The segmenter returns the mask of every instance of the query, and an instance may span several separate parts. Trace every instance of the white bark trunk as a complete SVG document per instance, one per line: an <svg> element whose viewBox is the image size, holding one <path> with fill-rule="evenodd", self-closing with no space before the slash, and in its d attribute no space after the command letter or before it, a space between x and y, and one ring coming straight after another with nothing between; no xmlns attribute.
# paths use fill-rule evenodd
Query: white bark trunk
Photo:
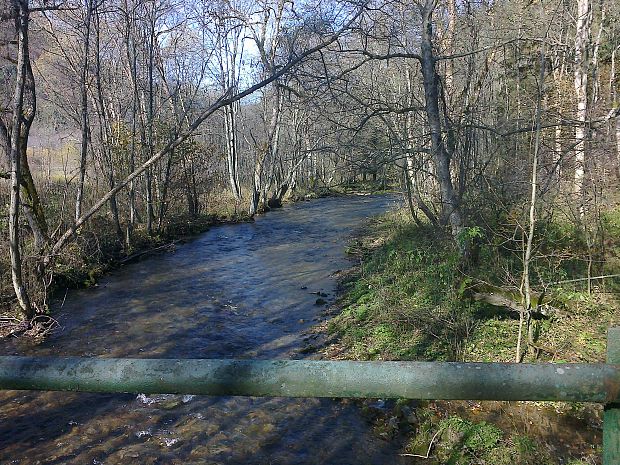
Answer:
<svg viewBox="0 0 620 465"><path fill-rule="evenodd" d="M575 159L574 188L580 212L583 213L583 189L585 166L587 127L586 121L588 108L588 50L590 42L591 16L591 9L590 0L577 0L577 10L575 45L575 53L574 84L577 104L576 115L577 124L575 130Z"/></svg>

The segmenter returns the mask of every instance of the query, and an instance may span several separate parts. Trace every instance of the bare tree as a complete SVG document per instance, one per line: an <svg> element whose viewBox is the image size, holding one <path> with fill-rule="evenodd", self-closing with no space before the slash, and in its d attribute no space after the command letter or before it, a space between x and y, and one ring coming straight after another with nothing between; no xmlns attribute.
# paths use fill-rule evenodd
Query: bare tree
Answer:
<svg viewBox="0 0 620 465"><path fill-rule="evenodd" d="M28 141L22 135L22 117L24 109L24 95L27 91L29 52L28 33L29 5L27 0L15 0L11 5L15 18L15 28L17 35L17 55L15 87L12 105L12 121L10 135L11 194L9 212L9 243L11 262L11 270L13 285L18 302L25 317L29 319L35 314L23 281L22 272L22 261L20 249L19 221L21 180L22 170L20 165L22 156L22 145Z"/></svg>
<svg viewBox="0 0 620 465"><path fill-rule="evenodd" d="M87 86L89 62L91 24L95 0L85 0L84 28L83 51L82 61L80 65L81 70L79 83L80 87L80 98L81 112L80 116L81 134L79 175L76 198L75 209L75 217L76 221L81 215L84 192L84 184L86 173L87 163L88 142L90 135L90 130L88 116L88 90Z"/></svg>

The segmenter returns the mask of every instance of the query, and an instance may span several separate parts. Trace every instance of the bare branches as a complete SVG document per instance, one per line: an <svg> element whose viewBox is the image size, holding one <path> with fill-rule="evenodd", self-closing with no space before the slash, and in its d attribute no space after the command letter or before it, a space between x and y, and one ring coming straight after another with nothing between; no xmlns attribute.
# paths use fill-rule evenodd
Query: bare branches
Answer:
<svg viewBox="0 0 620 465"><path fill-rule="evenodd" d="M250 95L285 75L295 67L299 65L307 58L320 50L336 41L363 12L360 8L349 20L342 29L330 35L318 44L306 50L293 60L283 66L277 67L275 72L268 77L240 92L235 93L233 88L229 89L197 117L193 121L185 130L179 132L176 138L170 141L166 145L102 197L57 239L44 259L44 264L48 265L54 256L56 256L78 229L112 198L132 181L143 173L165 155L169 153L189 138L201 125L205 121L221 108L240 100Z"/></svg>

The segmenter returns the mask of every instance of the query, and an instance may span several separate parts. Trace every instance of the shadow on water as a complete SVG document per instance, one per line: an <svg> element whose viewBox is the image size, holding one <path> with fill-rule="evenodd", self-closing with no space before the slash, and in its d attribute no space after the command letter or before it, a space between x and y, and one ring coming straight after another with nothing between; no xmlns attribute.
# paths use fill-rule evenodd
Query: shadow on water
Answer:
<svg viewBox="0 0 620 465"><path fill-rule="evenodd" d="M72 293L57 315L64 329L37 346L25 340L7 341L2 347L3 354L171 358L298 358L304 331L321 319L322 307L316 304L318 291L333 299L336 283L331 274L348 265L342 250L347 239L366 217L383 212L395 202L391 197L325 199L280 210L257 219L255 223L217 227L168 254L130 265L101 281L99 288ZM360 464L401 463L394 446L373 436L357 409L346 402L321 399L244 398L165 395L122 395L9 391L0 393L0 464L112 464L121 463L154 464L226 463L233 464Z"/></svg>

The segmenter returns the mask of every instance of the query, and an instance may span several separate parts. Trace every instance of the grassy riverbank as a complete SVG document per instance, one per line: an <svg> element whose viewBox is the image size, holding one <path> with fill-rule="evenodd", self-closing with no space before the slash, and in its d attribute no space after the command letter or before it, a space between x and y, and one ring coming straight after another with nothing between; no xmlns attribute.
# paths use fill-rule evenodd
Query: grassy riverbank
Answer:
<svg viewBox="0 0 620 465"><path fill-rule="evenodd" d="M482 282L510 290L503 280L508 270L518 270L513 256L489 242L481 241L480 265L464 274L459 271L458 255L448 237L441 237L432 227L415 225L405 211L391 213L372 223L366 232L349 246L348 252L359 259L359 265L343 283L342 312L328 323L327 330L337 341L324 349L325 357L365 360L425 360L514 361L519 321L518 314L471 298ZM434 461L425 459L424 463L475 464L518 464L597 463L598 448L587 443L600 442L600 409L589 405L514 403L434 402L415 408L414 421L408 421L409 413L401 408L379 416L379 429L406 422L409 431L404 452L425 456L432 441ZM548 286L545 307L549 315L534 322L536 341L525 356L525 361L594 362L605 360L606 328L620 322L618 298L618 281L610 280L598 284L589 295L582 281ZM561 276L562 280L582 278L583 269L573 261L540 260L536 267L537 277ZM605 220L608 238L606 264L600 270L606 275L614 265L617 250L617 216L610 214ZM564 255L579 244L575 237L565 234L561 239ZM557 224L547 226L547 232L558 231L567 225Z"/></svg>
<svg viewBox="0 0 620 465"><path fill-rule="evenodd" d="M131 261L142 258L152 253L161 252L172 249L175 242L204 232L214 225L252 221L251 217L247 214L247 201L237 201L227 192L210 195L203 213L193 216L172 211L168 213L161 225L155 224L153 234L149 235L144 224L136 224L131 234L131 240L127 241L127 224L122 224L122 238L118 233L110 215L104 212L95 216L80 229L75 238L62 252L56 260L53 281L46 294L53 299L62 298L68 289L84 288L95 285L101 276ZM3 241L0 245L1 252L0 267L0 337L27 329L27 325L20 321L11 280L8 246L8 241ZM368 182L331 188L321 187L314 189L300 188L286 196L285 203L292 203L326 197L354 195L367 195L384 191L379 183ZM29 250L30 245L27 240L24 249L26 260L34 258L34 252ZM52 199L48 207L53 217L54 206L58 207L59 199ZM47 314L49 308L41 308L41 313ZM28 282L34 280L34 276L26 276ZM37 301L43 300L39 295Z"/></svg>
<svg viewBox="0 0 620 465"><path fill-rule="evenodd" d="M131 239L128 246L126 224L122 224L122 238L118 233L110 216L104 213L94 217L79 230L75 238L56 259L53 280L47 294L53 299L62 298L68 289L84 288L95 285L101 276L125 264L156 252L170 250L176 242L201 233L218 224L243 222L252 220L244 209L227 196L213 198L203 213L191 216L187 214L170 212L161 224L155 224L153 234L149 235L144 224L137 224L131 233ZM21 331L28 327L21 324L11 282L8 243L3 241L0 265L0 338L16 330ZM25 244L25 260L34 255L28 255L30 244ZM38 309L43 313L48 312L48 308Z"/></svg>

